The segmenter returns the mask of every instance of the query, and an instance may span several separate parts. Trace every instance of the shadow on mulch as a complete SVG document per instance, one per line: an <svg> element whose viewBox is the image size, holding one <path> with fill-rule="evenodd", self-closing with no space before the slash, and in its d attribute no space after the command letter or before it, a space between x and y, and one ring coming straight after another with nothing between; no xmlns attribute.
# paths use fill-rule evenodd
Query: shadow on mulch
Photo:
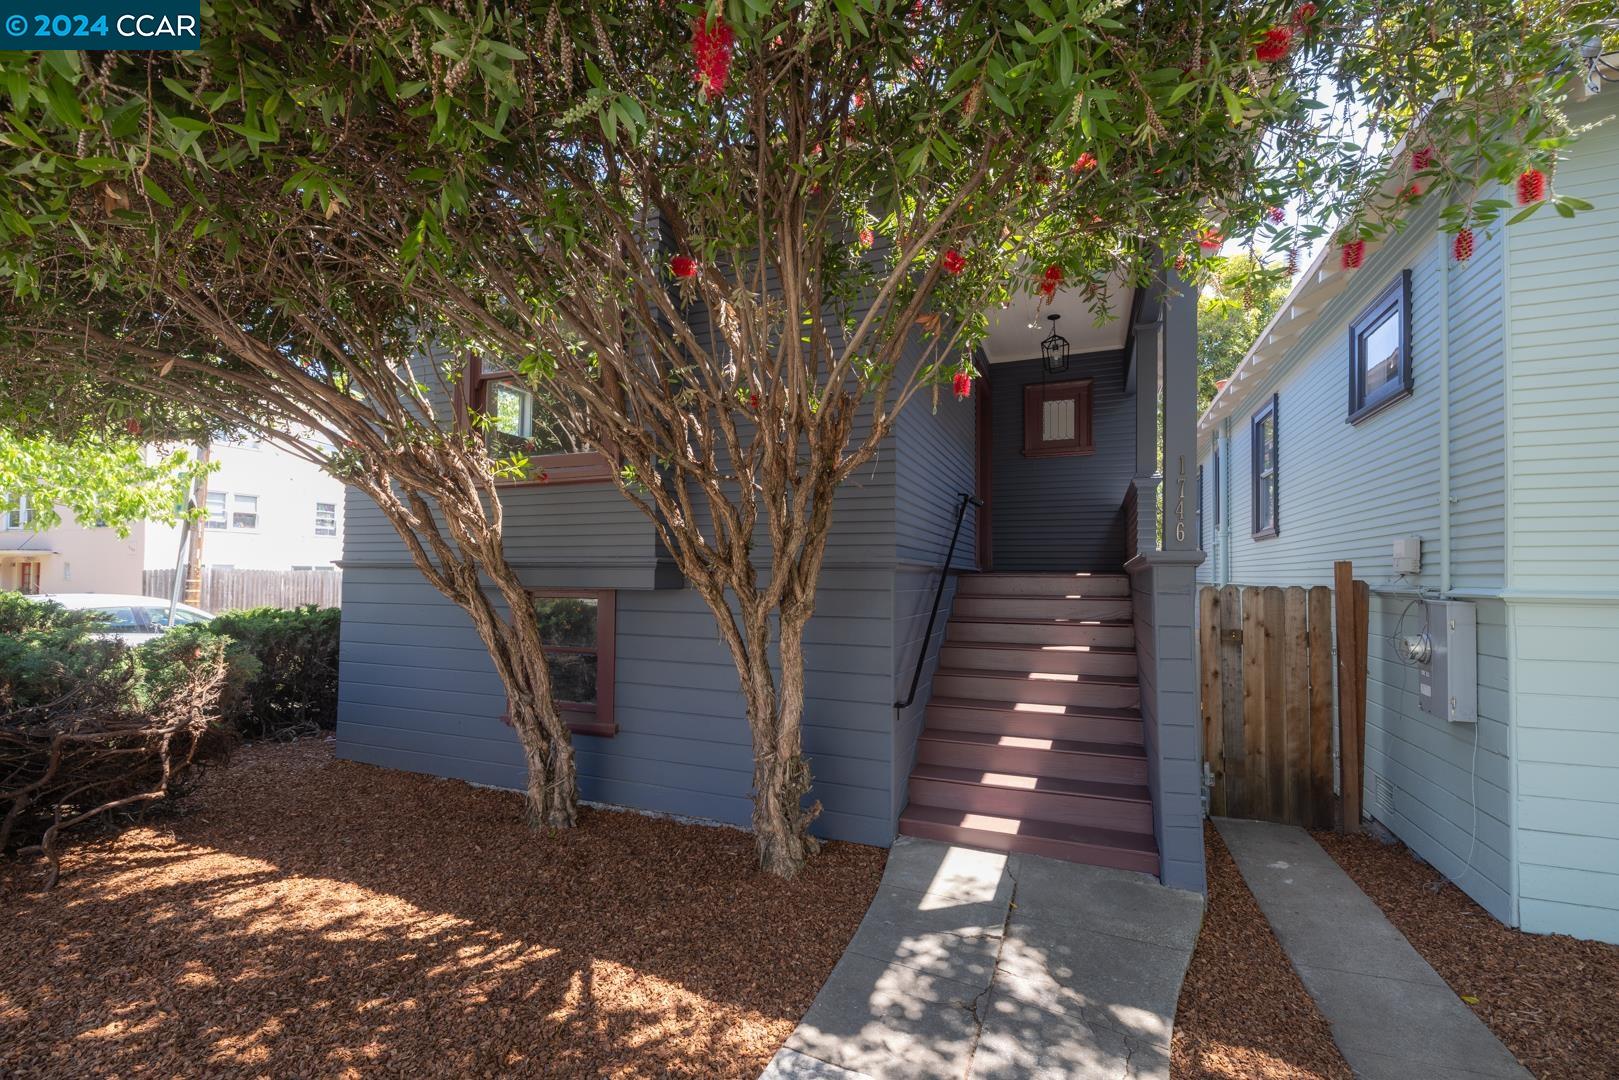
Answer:
<svg viewBox="0 0 1619 1080"><path fill-rule="evenodd" d="M1329 1026L1297 976L1214 826L1206 822L1204 839L1209 889L1204 921L1178 1002L1173 1038L1171 1075L1174 1079L1223 1078L1230 1080L1351 1080L1352 1074L1333 1041Z"/></svg>
<svg viewBox="0 0 1619 1080"><path fill-rule="evenodd" d="M1421 954L1531 1072L1544 1078L1610 1078L1619 1076L1619 947L1560 935L1528 934L1503 925L1402 844L1384 844L1366 835L1313 834L1318 841Z"/></svg>
<svg viewBox="0 0 1619 1080"><path fill-rule="evenodd" d="M798 879L786 883L756 871L752 836L741 832L587 808L572 832L542 835L521 825L519 795L333 760L329 743L307 742L245 749L230 769L213 772L179 817L79 845L65 855L60 885L41 893L34 864L0 866L0 1074L9 1077L148 1075L359 1076L755 1077L794 1028L846 945L878 887L886 852L851 844L829 844Z"/></svg>

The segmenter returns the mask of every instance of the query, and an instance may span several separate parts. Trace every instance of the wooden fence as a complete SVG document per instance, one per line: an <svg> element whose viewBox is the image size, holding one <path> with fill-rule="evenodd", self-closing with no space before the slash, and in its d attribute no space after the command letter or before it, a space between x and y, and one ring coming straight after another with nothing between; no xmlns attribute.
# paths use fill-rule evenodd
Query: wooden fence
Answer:
<svg viewBox="0 0 1619 1080"><path fill-rule="evenodd" d="M1364 709L1367 591L1365 582L1351 582L1335 616L1335 591L1329 588L1204 586L1199 595L1200 670L1205 756L1213 778L1209 812L1218 815L1276 821L1320 829L1332 828L1337 817L1333 763L1335 711L1350 718L1339 754L1344 775L1357 778L1340 786L1347 793L1342 821L1358 824ZM1334 637L1339 641L1340 662L1335 686ZM1343 696L1359 685L1359 705Z"/></svg>
<svg viewBox="0 0 1619 1080"><path fill-rule="evenodd" d="M263 606L290 608L306 604L335 607L341 604L341 573L338 569L320 570L267 570L203 568L200 608L213 613ZM170 596L175 571L171 569L145 570L143 581L144 595L163 598Z"/></svg>

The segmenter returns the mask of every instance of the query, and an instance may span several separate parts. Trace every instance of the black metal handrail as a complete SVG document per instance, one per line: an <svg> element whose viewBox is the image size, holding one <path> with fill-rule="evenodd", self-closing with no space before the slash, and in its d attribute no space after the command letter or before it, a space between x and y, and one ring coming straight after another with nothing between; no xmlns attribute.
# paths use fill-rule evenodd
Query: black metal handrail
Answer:
<svg viewBox="0 0 1619 1080"><path fill-rule="evenodd" d="M930 643L945 585L953 560L953 555L968 504L980 507L984 505L983 501L972 494L963 492L958 494L961 501L951 539L940 575L933 602L932 609L919 653L908 695L903 701L895 701L895 709L908 708L914 701Z"/></svg>

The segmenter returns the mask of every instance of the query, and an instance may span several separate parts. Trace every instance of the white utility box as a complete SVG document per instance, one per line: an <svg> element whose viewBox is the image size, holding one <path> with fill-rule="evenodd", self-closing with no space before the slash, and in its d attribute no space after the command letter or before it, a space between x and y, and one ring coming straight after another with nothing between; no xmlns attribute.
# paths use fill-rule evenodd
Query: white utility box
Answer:
<svg viewBox="0 0 1619 1080"><path fill-rule="evenodd" d="M1421 572L1421 536L1408 536L1396 538L1393 543L1393 569L1396 574L1414 574Z"/></svg>
<svg viewBox="0 0 1619 1080"><path fill-rule="evenodd" d="M1451 722L1477 723L1477 634L1476 607L1472 602L1431 600L1424 602L1426 625L1418 637L1407 639L1406 647L1409 658L1416 664L1419 674L1419 707L1426 713Z"/></svg>

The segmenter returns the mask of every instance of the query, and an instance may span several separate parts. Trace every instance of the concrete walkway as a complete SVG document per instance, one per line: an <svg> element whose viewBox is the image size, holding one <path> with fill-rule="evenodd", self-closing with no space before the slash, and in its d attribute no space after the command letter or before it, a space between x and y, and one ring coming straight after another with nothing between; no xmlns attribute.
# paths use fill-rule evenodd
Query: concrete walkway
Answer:
<svg viewBox="0 0 1619 1080"><path fill-rule="evenodd" d="M1528 1078L1529 1074L1337 864L1307 833L1297 827L1220 818L1216 824L1242 875L1306 987L1331 1025L1335 1042L1358 1077L1379 1080L1420 1076L1437 1080L1472 1078Z"/></svg>
<svg viewBox="0 0 1619 1080"><path fill-rule="evenodd" d="M1201 922L1202 898L1167 888L1142 875L1014 854L1006 855L901 837L891 851L881 886L856 935L794 1034L772 1062L761 1080L1064 1078L1168 1078L1171 1027L1179 990Z"/></svg>

